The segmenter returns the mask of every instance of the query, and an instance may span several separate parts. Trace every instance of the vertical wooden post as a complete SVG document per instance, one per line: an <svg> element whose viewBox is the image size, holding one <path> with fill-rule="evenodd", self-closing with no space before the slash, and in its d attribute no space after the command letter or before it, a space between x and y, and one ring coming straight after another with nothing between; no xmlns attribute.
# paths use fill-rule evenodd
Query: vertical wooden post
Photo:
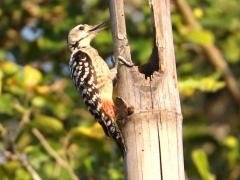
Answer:
<svg viewBox="0 0 240 180"><path fill-rule="evenodd" d="M134 106L134 114L125 119L126 123L123 125L122 129L127 148L127 152L125 160L126 179L130 180L151 179L171 180L184 179L184 168L182 142L182 117L178 90L177 85L177 78L171 26L170 11L170 0L150 0L150 7L152 11L154 26L156 32L155 36L156 42L154 47L153 54L151 61L157 62L155 64L159 70L154 72L151 76L146 79L144 74L140 73L137 67L129 68L122 66L119 67L119 77L117 85L118 95L122 98L130 105ZM126 31L124 12L124 5L123 0L110 0L110 11L112 23L113 35L116 56L121 56L131 61L131 56ZM149 65L145 68L151 68Z"/></svg>

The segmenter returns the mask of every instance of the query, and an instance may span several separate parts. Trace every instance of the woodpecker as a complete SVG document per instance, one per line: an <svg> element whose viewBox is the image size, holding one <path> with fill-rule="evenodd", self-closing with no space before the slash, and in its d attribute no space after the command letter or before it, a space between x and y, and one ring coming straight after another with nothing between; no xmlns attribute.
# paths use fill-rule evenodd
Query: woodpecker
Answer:
<svg viewBox="0 0 240 180"><path fill-rule="evenodd" d="M117 125L116 120L116 108L112 98L113 90L113 81L116 77L117 73L117 63L115 63L115 67L110 70L106 62L101 58L96 49L91 46L90 44L94 37L101 31L106 28L106 22L93 26L85 24L78 25L71 29L68 35L68 45L72 53L69 64L70 69L71 77L76 88L78 92L82 97L84 102L88 108L90 112L101 125L106 135L112 137L115 141L123 154L125 154L126 150L123 137L120 130ZM119 60L128 66L132 66L132 65L120 57Z"/></svg>

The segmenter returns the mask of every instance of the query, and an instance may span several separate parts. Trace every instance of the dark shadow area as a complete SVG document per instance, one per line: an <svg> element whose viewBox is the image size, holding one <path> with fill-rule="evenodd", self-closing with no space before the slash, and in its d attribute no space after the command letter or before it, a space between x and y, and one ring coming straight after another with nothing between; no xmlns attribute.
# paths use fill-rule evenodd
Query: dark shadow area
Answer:
<svg viewBox="0 0 240 180"><path fill-rule="evenodd" d="M139 71L145 75L145 78L150 77L153 75L154 71L159 71L159 69L158 50L156 44L155 30L154 33L153 47L151 55L147 63L140 66L139 67Z"/></svg>

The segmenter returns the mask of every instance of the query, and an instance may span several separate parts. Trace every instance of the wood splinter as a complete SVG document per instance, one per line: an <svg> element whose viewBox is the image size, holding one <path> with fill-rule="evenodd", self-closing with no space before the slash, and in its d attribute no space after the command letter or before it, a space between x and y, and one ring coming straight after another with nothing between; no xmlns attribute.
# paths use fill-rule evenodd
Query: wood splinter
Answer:
<svg viewBox="0 0 240 180"><path fill-rule="evenodd" d="M133 106L129 106L121 97L116 97L115 101L116 109L116 119L119 120L120 120L120 121L123 125L125 124L128 117L129 116L133 114L134 112L134 108Z"/></svg>

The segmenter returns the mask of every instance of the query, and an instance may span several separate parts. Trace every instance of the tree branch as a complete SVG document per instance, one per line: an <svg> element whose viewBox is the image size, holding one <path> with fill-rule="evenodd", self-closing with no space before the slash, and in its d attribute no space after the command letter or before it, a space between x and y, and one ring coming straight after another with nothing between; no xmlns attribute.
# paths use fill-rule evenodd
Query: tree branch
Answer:
<svg viewBox="0 0 240 180"><path fill-rule="evenodd" d="M44 148L48 153L49 155L53 157L60 166L67 170L69 174L73 180L79 180L79 179L75 173L74 172L70 165L69 165L67 161L63 160L57 153L49 144L45 138L41 133L40 131L35 128L31 130L33 131L32 132L35 136L40 142Z"/></svg>
<svg viewBox="0 0 240 180"><path fill-rule="evenodd" d="M20 156L19 160L21 163L29 173L32 177L33 180L40 180L42 179L37 173L28 161L26 155L25 155L21 157Z"/></svg>
<svg viewBox="0 0 240 180"><path fill-rule="evenodd" d="M154 25L154 33L155 31L154 40L155 42L153 52L154 54L154 51L158 53L155 53L155 57L151 57L154 58L156 58L152 60L158 61L159 66L159 70L160 72L164 72L165 68L165 62L163 61L166 59L162 56L164 55L163 52L166 46L166 41L164 38L164 31L165 33L167 29L166 29L167 27L164 20L165 17L160 15L162 11L162 14L166 14L168 10L168 7L165 6L168 4L165 4L167 1L166 2L157 0L149 0L150 7L152 12L152 16Z"/></svg>
<svg viewBox="0 0 240 180"><path fill-rule="evenodd" d="M124 160L125 162L126 179L130 180L145 179L184 179L183 151L182 148L182 119L180 103L177 85L177 80L175 59L172 36L169 0L151 0L151 6L162 6L160 7L154 7L154 23L157 24L157 28L163 28L157 30L156 39L157 45L154 41L154 46L152 56L152 63L147 68L151 67L161 70L157 72L149 71L151 78L145 78L144 74L140 73L138 67L129 68L122 66L119 67L119 77L117 83L117 95L123 99L129 106L134 106L134 113L130 116L125 117L122 126L122 131L127 148L127 152ZM110 13L112 21L113 37L115 48L115 55L120 55L127 59L130 59L130 49L128 45L126 31L124 15L123 0L110 0ZM158 63L162 64L162 70L156 66ZM156 57L156 46L160 54ZM161 1L160 5L158 1Z"/></svg>
<svg viewBox="0 0 240 180"><path fill-rule="evenodd" d="M31 165L28 161L27 158L28 157L24 154L13 154L12 152L8 151L4 151L4 153L3 153L5 158L9 160L18 161L22 164L22 165L28 172L31 176L33 180L41 180L41 178Z"/></svg>
<svg viewBox="0 0 240 180"><path fill-rule="evenodd" d="M123 0L110 0L110 12L112 25L112 29L113 39L117 40L118 41L114 41L114 50L116 58L119 56L121 56L128 60L128 61L132 62L131 57L130 48L128 44L128 40L127 37L125 20L124 9L124 5Z"/></svg>

